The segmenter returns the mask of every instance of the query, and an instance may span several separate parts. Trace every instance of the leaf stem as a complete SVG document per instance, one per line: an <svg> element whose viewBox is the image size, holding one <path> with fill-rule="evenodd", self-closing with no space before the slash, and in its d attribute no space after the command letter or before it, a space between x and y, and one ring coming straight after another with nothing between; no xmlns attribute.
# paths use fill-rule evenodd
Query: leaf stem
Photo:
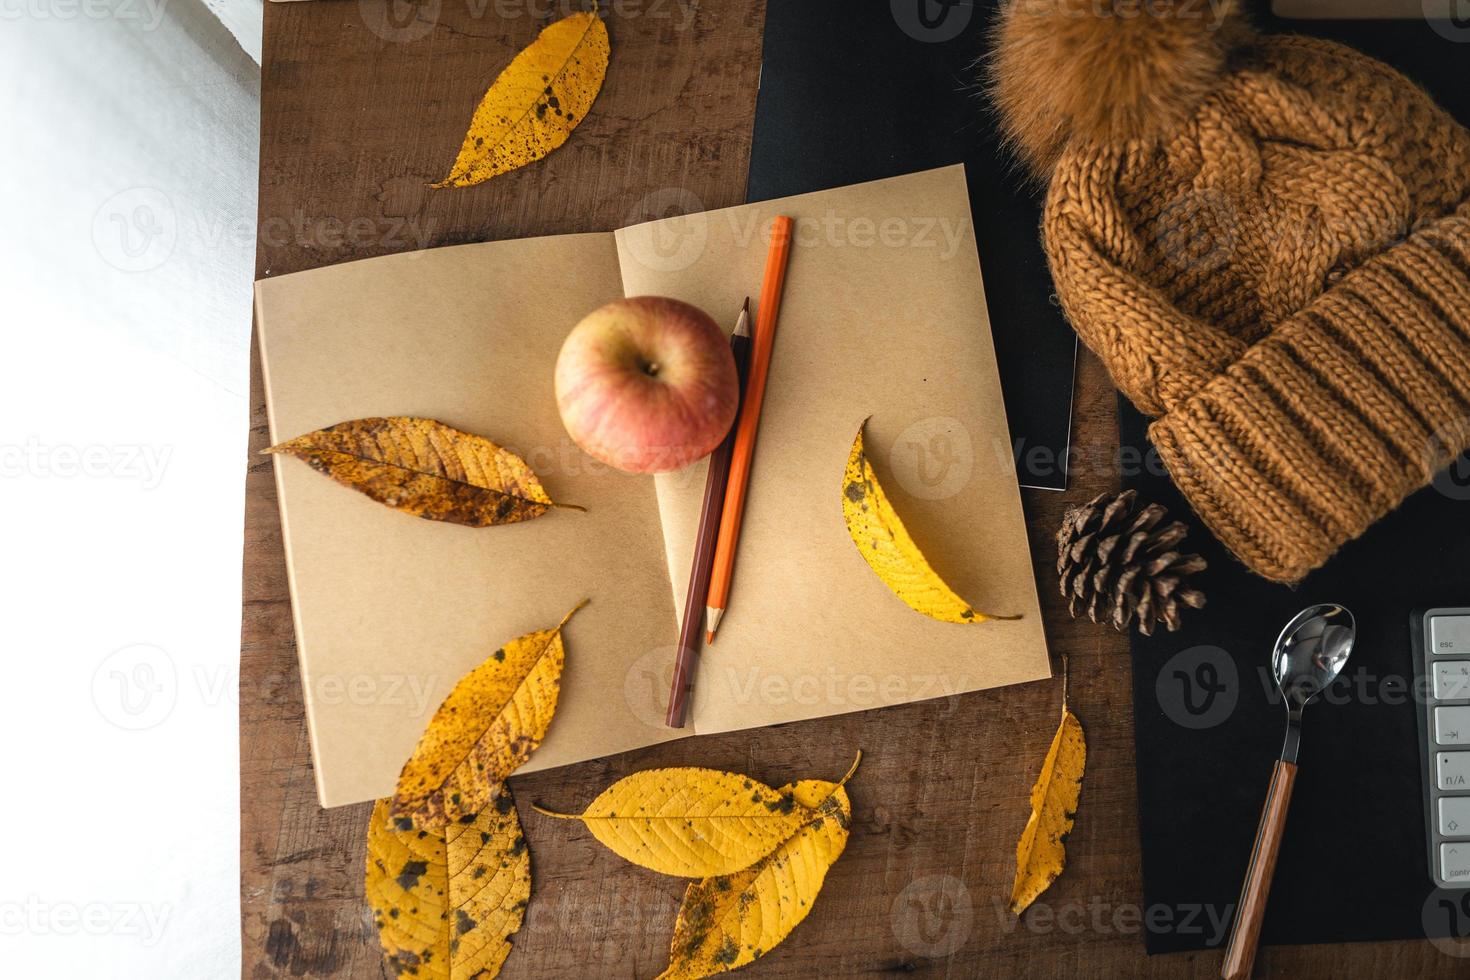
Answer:
<svg viewBox="0 0 1470 980"><path fill-rule="evenodd" d="M558 630L562 629L574 614L589 604L591 598L586 598L573 607L573 609L566 614L558 624L556 628Z"/></svg>
<svg viewBox="0 0 1470 980"><path fill-rule="evenodd" d="M861 762L864 753L859 748L855 759L848 771L837 784L839 787L845 785L856 772Z"/></svg>
<svg viewBox="0 0 1470 980"><path fill-rule="evenodd" d="M1068 700L1069 666L1069 656L1065 649L1062 653L1062 712L1064 717L1069 709Z"/></svg>
<svg viewBox="0 0 1470 980"><path fill-rule="evenodd" d="M539 804L531 803L532 809L541 814L552 818L568 820L569 819L579 819L579 816L574 814L565 814L553 811L542 807Z"/></svg>

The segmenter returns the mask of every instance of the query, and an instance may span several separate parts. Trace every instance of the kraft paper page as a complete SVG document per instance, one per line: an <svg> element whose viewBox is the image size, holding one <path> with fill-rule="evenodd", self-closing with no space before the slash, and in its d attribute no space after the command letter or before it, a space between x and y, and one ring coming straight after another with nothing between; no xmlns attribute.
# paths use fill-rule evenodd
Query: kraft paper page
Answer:
<svg viewBox="0 0 1470 980"><path fill-rule="evenodd" d="M703 650L691 715L698 733L734 730L901 703L1046 678L1050 669L975 247L962 166L637 226L617 233L626 294L661 293L689 301L729 321L745 296L758 297L770 220L783 212L797 223L730 601L715 643ZM910 531L939 573L980 611L1022 615L1019 621L961 625L933 621L908 609L869 570L845 530L840 498L844 466L859 425L869 415L867 442L879 475ZM681 614L703 486L703 468L656 477L674 601Z"/></svg>
<svg viewBox="0 0 1470 980"><path fill-rule="evenodd" d="M640 661L662 648L671 659L675 628L652 479L613 472L580 453L565 434L557 414L552 383L555 359L566 330L589 311L622 295L612 235L598 234L460 246L359 261L257 283L258 321L274 442L353 418L380 415L422 415L497 440L529 461L554 499L587 507L587 513L559 510L522 524L478 529L418 520L379 505L288 458L275 458L306 702L320 799L328 807L387 796L435 708L459 678L512 637L553 625L583 597L593 601L565 627L568 655L559 710L545 742L526 768L545 768L678 738L662 725L662 715L635 712L623 690L637 680Z"/></svg>

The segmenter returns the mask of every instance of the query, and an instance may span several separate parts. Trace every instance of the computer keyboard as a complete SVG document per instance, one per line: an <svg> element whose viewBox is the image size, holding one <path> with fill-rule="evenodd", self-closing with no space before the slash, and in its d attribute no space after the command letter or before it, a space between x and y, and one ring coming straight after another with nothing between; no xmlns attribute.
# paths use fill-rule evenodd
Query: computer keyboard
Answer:
<svg viewBox="0 0 1470 980"><path fill-rule="evenodd" d="M1470 888L1470 607L1418 610L1410 617L1416 676L1414 691L1422 693L1423 701L1418 713L1425 794L1430 871L1433 881L1442 888Z"/></svg>

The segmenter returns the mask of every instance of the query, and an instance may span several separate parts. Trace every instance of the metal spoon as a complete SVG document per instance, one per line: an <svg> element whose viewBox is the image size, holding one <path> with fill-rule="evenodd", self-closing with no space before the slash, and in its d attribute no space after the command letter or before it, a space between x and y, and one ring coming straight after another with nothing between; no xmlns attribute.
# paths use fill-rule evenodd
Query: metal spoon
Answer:
<svg viewBox="0 0 1470 980"><path fill-rule="evenodd" d="M1275 764L1244 884L1239 898L1221 974L1227 980L1245 980L1251 972L1296 773L1302 711L1305 706L1339 675L1351 652L1355 636L1355 620L1345 607L1328 604L1309 607L1295 616L1282 631L1273 652L1272 669L1287 711L1287 732L1280 758Z"/></svg>

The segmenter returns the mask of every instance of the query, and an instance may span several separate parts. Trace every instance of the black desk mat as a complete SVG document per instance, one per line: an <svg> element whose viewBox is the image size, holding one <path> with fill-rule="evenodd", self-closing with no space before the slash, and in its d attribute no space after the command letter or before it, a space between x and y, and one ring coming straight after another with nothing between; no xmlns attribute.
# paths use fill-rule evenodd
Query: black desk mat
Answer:
<svg viewBox="0 0 1470 980"><path fill-rule="evenodd" d="M1241 886L1273 763L1284 735L1285 715L1266 666L1280 628L1301 608L1320 601L1341 602L1354 612L1360 630L1352 658L1336 685L1305 710L1298 780L1264 923L1263 943L1277 944L1470 935L1470 903L1465 892L1435 893L1429 877L1409 627L1411 609L1470 603L1470 462L1463 460L1295 588L1274 585L1246 571L1204 531L1149 451L1144 418L1121 400L1121 443L1145 453L1150 463L1124 481L1195 524L1187 544L1207 557L1211 567L1200 578L1210 605L1190 614L1182 631L1133 642L1133 680L1147 950L1162 952L1221 945ZM1425 88L1463 123L1470 119L1470 24L1452 39L1424 22L1287 22L1259 16L1264 30L1289 30L1341 40L1398 68Z"/></svg>
<svg viewBox="0 0 1470 980"><path fill-rule="evenodd" d="M976 60L985 50L985 32L995 12L996 0L971 4L968 0L772 0L767 6L762 78L755 120L747 199L757 201L894 176L962 162L966 165L973 217L1003 392L1022 486L1064 489L1077 341L1056 304L1039 237L1039 200L997 146L993 119L980 96Z"/></svg>

